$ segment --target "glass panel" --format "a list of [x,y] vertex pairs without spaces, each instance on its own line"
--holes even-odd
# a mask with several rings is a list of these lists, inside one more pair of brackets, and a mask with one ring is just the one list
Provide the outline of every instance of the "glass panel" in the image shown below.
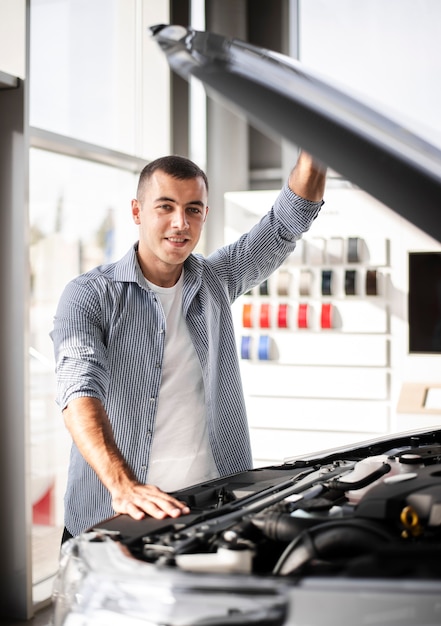
[[30,125],[124,152],[133,154],[135,146],[135,83],[136,73],[135,0],[31,0]]
[[57,569],[60,540],[63,523],[63,499],[70,440],[55,400],[55,384],[52,342],[49,337],[53,317],[62,289],[72,277],[101,263],[113,260],[123,255],[136,239],[136,227],[132,221],[130,199],[136,195],[137,176],[117,169],[33,149],[30,155],[30,263],[31,269],[30,346],[31,482],[31,492],[33,508],[33,569],[34,601],[41,601],[51,593],[51,587],[45,585]]

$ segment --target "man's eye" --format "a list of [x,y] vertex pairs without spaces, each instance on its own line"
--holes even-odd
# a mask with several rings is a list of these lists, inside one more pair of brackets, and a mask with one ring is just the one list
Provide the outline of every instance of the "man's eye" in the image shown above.
[[189,211],[195,214],[200,214],[201,212],[200,208],[196,207],[189,207]]

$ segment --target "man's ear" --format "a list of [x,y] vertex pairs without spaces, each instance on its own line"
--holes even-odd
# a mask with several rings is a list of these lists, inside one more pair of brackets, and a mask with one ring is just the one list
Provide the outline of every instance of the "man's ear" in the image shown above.
[[205,222],[209,211],[209,207],[207,204],[205,212],[204,221]]
[[133,199],[131,202],[131,207],[133,220],[138,226],[140,223],[140,215],[141,208],[139,203],[137,199]]

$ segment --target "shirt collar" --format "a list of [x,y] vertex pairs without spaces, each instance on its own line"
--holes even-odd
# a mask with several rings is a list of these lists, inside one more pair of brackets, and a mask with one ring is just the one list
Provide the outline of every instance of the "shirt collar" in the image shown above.
[[115,281],[124,282],[134,282],[145,288],[145,283],[144,278],[137,260],[137,256],[136,254],[138,247],[138,243],[135,243],[129,250],[115,265],[115,271],[114,273]]
[[[115,265],[115,269],[114,276],[116,281],[125,282],[134,282],[145,289],[146,283],[137,259],[138,242],[136,242],[129,250]],[[199,255],[191,254],[184,263],[185,272],[184,285],[191,289],[198,289],[200,285],[202,276],[202,261]]]

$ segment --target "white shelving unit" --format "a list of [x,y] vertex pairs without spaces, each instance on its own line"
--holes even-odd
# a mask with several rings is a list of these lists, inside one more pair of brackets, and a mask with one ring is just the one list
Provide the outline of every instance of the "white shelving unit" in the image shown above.
[[[333,188],[331,184],[325,194],[325,204],[321,213],[285,264],[269,278],[266,284],[241,297],[233,306],[254,457],[256,466],[279,462],[288,457],[374,437],[397,429],[396,406],[402,382],[402,369],[407,350],[407,251],[415,247],[426,248],[434,245],[430,238],[362,191],[349,187]],[[226,193],[227,241],[231,240],[253,224],[270,207],[278,191]]]

